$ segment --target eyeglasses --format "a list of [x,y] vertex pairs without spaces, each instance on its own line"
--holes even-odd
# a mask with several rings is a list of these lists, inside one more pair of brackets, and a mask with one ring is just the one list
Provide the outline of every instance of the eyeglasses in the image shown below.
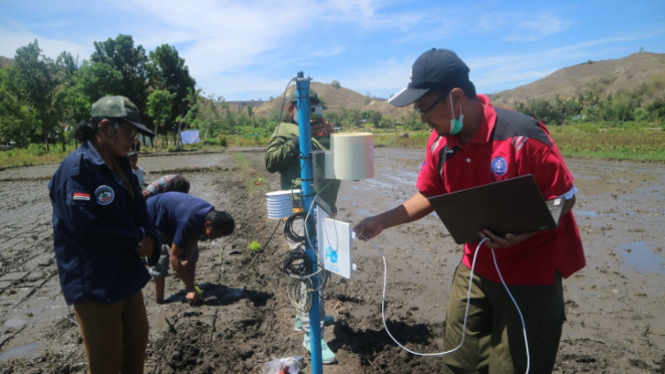
[[423,110],[419,109],[415,104],[413,107],[416,112],[422,116],[427,116],[427,113],[442,100],[445,98],[443,97],[439,97],[435,102],[430,105],[427,109]]
[[130,140],[134,140],[138,137],[139,133],[134,126],[130,125],[126,123],[116,123],[115,122],[114,127],[119,128],[123,128],[126,133],[126,137]]

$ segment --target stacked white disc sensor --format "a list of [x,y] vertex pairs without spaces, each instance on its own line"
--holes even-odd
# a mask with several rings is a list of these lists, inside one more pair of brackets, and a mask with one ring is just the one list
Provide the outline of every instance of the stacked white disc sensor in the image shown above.
[[283,190],[281,191],[277,191],[266,193],[267,201],[268,217],[271,219],[281,219],[289,217],[293,214],[293,197],[301,192],[298,190]]

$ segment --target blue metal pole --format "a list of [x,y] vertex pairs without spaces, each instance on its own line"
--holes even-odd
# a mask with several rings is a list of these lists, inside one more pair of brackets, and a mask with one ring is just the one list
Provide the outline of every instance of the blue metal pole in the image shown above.
[[[302,201],[305,214],[307,214],[312,204],[314,196],[311,145],[311,140],[309,94],[310,78],[304,78],[303,72],[298,72],[296,83],[297,91],[297,106],[299,130],[299,140],[300,153]],[[312,366],[312,374],[323,374],[321,343],[321,330],[319,300],[319,295],[315,292],[312,296],[312,305],[309,312],[310,324],[310,347]],[[305,242],[307,256],[313,265],[312,273],[315,273],[317,269],[317,261],[316,248],[311,248],[309,240]],[[312,277],[313,284],[313,288],[317,290],[318,284],[317,277]],[[307,226],[307,233],[314,232],[315,228]],[[308,221],[305,221],[304,225],[308,225]],[[315,239],[311,240],[316,243]]]

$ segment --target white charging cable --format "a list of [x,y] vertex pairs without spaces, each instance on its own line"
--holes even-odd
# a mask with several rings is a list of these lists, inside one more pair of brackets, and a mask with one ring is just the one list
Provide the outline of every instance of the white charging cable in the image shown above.
[[[381,311],[383,324],[386,331],[392,340],[400,347],[410,353],[415,355],[428,357],[429,356],[439,356],[449,354],[459,349],[463,344],[465,339],[467,322],[469,309],[469,302],[466,306],[463,324],[462,337],[458,346],[448,351],[435,353],[423,353],[415,352],[407,348],[395,339],[390,332],[386,323],[385,312],[387,281],[387,264],[385,256],[381,248],[368,238],[361,234],[357,235],[363,238],[376,248],[382,257],[384,265],[384,275],[382,297],[382,306]],[[527,362],[526,373],[528,374],[530,367],[530,359],[525,321],[517,303],[510,291],[502,276],[498,266],[493,248],[491,248],[494,264],[502,284],[506,290],[517,310],[522,324],[526,350]],[[467,294],[467,300],[470,300],[474,273],[477,256],[483,243],[489,240],[489,238],[482,239],[476,248],[472,262],[470,278]]]

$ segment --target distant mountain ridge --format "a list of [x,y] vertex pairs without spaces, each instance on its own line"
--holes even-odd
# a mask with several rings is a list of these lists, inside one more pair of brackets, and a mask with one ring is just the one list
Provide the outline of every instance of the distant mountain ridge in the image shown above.
[[510,106],[516,102],[527,102],[534,99],[553,99],[557,95],[562,98],[575,98],[580,93],[591,91],[601,96],[633,93],[644,84],[653,86],[654,90],[646,99],[665,99],[665,53],[638,52],[623,58],[617,59],[587,62],[560,69],[549,75],[532,83],[490,95],[494,104],[501,106]]
[[[655,99],[665,99],[665,53],[638,52],[619,59],[586,62],[560,69],[549,75],[532,83],[494,94],[489,94],[494,105],[510,107],[517,102],[525,103],[534,99],[553,100],[557,95],[561,98],[575,98],[581,93],[593,92],[603,97],[609,94],[617,95],[636,92],[642,86],[647,85],[651,87],[645,101],[649,102]],[[377,110],[382,114],[396,118],[409,115],[410,107],[396,108],[383,100],[371,98],[344,87],[336,88],[326,83],[312,82],[311,86],[326,103],[328,110],[342,109]],[[260,103],[253,110],[258,115],[268,115],[272,110],[281,108],[282,94],[277,99]]]

